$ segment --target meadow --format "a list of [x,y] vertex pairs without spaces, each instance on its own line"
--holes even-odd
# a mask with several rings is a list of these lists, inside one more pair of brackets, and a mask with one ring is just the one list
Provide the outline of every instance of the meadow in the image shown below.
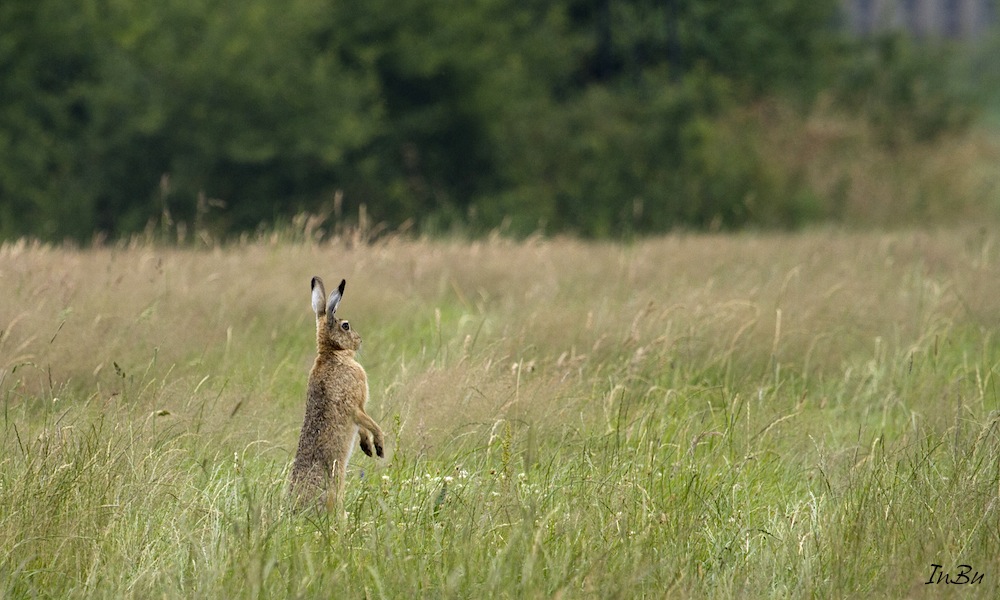
[[[20,241],[0,245],[0,396],[3,406],[0,458],[0,598],[179,598],[451,598],[995,597],[1000,587],[1000,404],[996,383],[1000,360],[1000,242],[992,228],[923,231],[681,234],[620,244],[554,239],[451,241],[390,237],[368,243],[345,236],[321,242],[278,235],[184,248],[141,240],[79,249]],[[356,451],[349,466],[344,515],[291,511],[285,492],[303,414],[306,378],[315,350],[308,282],[313,274],[349,282],[339,313],[360,332],[371,391],[368,411],[387,431],[387,458],[377,462]]]

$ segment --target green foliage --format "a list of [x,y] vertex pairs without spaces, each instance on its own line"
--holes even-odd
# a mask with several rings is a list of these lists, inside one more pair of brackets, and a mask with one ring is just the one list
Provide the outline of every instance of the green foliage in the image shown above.
[[[299,208],[342,163],[344,155],[370,138],[378,108],[372,80],[364,64],[350,64],[341,58],[341,41],[330,36],[339,15],[316,2],[242,4],[222,1],[201,3],[181,1],[156,4],[141,21],[128,13],[134,3],[123,2],[112,26],[113,46],[106,53],[117,56],[107,80],[127,83],[126,92],[96,99],[108,121],[93,123],[103,148],[124,171],[142,173],[132,194],[106,194],[103,228],[117,229],[116,215],[143,196],[147,201],[139,219],[162,207],[181,220],[195,218],[199,192],[226,202],[225,228],[247,229],[262,219],[273,219],[261,201],[265,198]],[[136,154],[136,145],[150,152]],[[119,110],[106,110],[120,101]]]
[[[275,216],[272,201],[300,208],[329,182],[347,154],[371,137],[380,107],[364,57],[342,58],[346,50],[333,34],[339,15],[321,3],[306,1],[289,4],[175,1],[139,6],[131,2],[66,3],[48,0],[35,4],[15,3],[5,6],[29,24],[18,28],[16,19],[3,19],[24,42],[8,44],[4,59],[29,75],[9,81],[4,97],[22,101],[4,103],[0,116],[13,142],[7,145],[10,158],[0,162],[18,175],[0,188],[9,224],[5,234],[33,232],[44,237],[63,236],[84,237],[94,230],[115,234],[141,229],[154,215],[191,222],[198,216],[200,194],[225,202],[223,229],[246,229]],[[45,112],[27,120],[19,113],[37,102],[39,92],[48,92],[53,101],[40,106]],[[22,221],[20,212],[32,213],[30,202],[39,205],[35,223]],[[57,153],[49,151],[48,136],[58,139]],[[18,161],[32,161],[33,169],[19,169]]]
[[505,139],[499,146],[526,150],[506,157],[503,164],[511,185],[498,204],[491,198],[483,199],[478,210],[487,225],[507,214],[514,215],[512,229],[523,231],[549,227],[573,229],[579,233],[599,237],[661,231],[679,227],[705,228],[738,227],[753,224],[784,226],[800,224],[802,215],[794,207],[799,190],[759,154],[752,124],[738,118],[733,110],[735,99],[726,79],[701,72],[684,78],[681,85],[671,85],[653,76],[644,80],[636,93],[621,94],[602,86],[594,86],[558,111],[526,116],[504,133],[517,139]]
[[[90,48],[95,36],[83,19],[63,19],[64,14],[78,14],[77,3],[53,0],[39,3],[5,2],[0,8],[0,171],[0,236],[7,237],[28,233],[43,237],[86,234],[77,225],[92,223],[91,200],[79,175],[77,161],[83,154],[77,143],[84,127],[87,89],[97,77],[98,66]],[[59,200],[70,193],[78,200],[68,207]]]
[[694,0],[676,0],[681,7],[678,16],[682,49],[680,54],[689,68],[700,65],[748,88],[756,95],[782,91],[813,92],[826,82],[827,61],[835,55],[837,35],[831,27],[840,3],[827,1],[777,0],[759,2],[744,0],[723,3]]
[[890,146],[898,146],[913,141],[929,143],[944,134],[967,127],[974,117],[975,98],[959,82],[959,63],[952,48],[935,44],[920,44],[901,34],[885,34],[859,48],[853,55],[857,58],[844,68],[837,88],[843,103],[867,117],[884,143]]
[[706,2],[702,0],[563,0],[557,3],[475,0],[460,9],[428,0],[348,4],[327,0],[287,1],[180,0],[141,4],[123,0],[6,2],[0,9],[0,235],[86,240],[96,232],[116,238],[154,225],[226,236],[308,213],[354,215],[364,205],[367,218],[393,229],[409,222],[426,231],[455,228],[478,232],[504,226],[509,232],[570,231],[592,236],[626,235],[685,227],[793,226],[819,216],[816,195],[802,175],[761,150],[759,130],[743,116],[747,106],[774,96],[807,107],[818,91],[844,81],[846,105],[859,107],[892,139],[905,127],[919,141],[968,122],[961,103],[941,82],[941,62],[919,59],[898,43],[874,52],[841,44],[835,29],[836,0]]

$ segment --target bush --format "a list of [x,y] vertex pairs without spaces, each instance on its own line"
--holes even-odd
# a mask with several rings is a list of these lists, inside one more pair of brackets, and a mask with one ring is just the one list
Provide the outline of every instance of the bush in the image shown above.
[[301,212],[324,213],[331,198],[342,192],[341,214],[353,214],[364,204],[370,218],[390,229],[413,222],[421,230],[573,231],[590,236],[628,235],[682,228],[790,227],[819,217],[821,203],[798,167],[780,162],[766,151],[752,107],[774,100],[809,108],[819,90],[833,88],[839,103],[865,114],[889,145],[921,143],[968,124],[972,114],[949,80],[946,61],[891,37],[872,47],[839,43],[833,28],[836,0],[738,0],[724,4],[695,0],[563,0],[557,3],[475,0],[459,10],[429,0],[375,1],[352,7],[322,0],[295,0],[289,3],[170,0],[147,5],[121,0],[41,0],[0,5],[0,154],[0,238],[30,235],[51,239],[128,235],[157,222],[166,227],[183,222],[220,238],[289,219]]
[[676,85],[662,79],[648,78],[636,93],[626,94],[595,85],[559,111],[523,116],[508,133],[517,139],[505,139],[497,146],[527,150],[504,157],[503,164],[511,185],[497,206],[490,198],[483,199],[477,212],[487,224],[506,215],[515,215],[509,224],[514,231],[567,230],[595,237],[664,231],[674,228],[735,228],[753,224],[767,226],[795,226],[814,216],[804,200],[809,194],[797,180],[761,154],[754,120],[742,114],[727,79],[705,73],[693,73]]
[[976,101],[957,80],[957,60],[950,46],[918,41],[894,32],[859,44],[850,55],[855,58],[846,64],[837,86],[840,102],[865,116],[887,146],[896,147],[912,142],[932,142],[943,134],[964,129],[971,123],[975,115]]

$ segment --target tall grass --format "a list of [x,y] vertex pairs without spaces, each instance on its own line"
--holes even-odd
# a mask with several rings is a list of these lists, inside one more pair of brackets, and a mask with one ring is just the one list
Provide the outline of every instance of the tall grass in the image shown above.
[[[555,240],[452,242],[389,240],[370,246],[256,241],[205,250],[183,250],[140,243],[76,250],[20,242],[1,247],[0,388],[4,407],[0,471],[0,595],[7,597],[553,597],[936,596],[956,593],[945,584],[926,584],[936,563],[956,580],[964,564],[985,576],[959,593],[992,598],[1000,580],[1000,414],[995,380],[1000,351],[994,328],[1000,314],[1000,249],[989,231],[960,230],[885,234],[821,231],[792,235],[676,236],[624,245]],[[288,471],[304,408],[305,380],[314,350],[308,283],[313,273],[350,281],[341,311],[360,330],[372,391],[370,410],[388,432],[388,459],[376,463],[357,452],[348,474],[346,516],[291,512],[285,500]]]

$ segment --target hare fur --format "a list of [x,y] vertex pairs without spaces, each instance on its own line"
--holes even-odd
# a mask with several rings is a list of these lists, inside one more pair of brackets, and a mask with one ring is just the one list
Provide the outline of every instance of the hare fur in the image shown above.
[[347,464],[355,444],[359,437],[361,450],[369,456],[384,457],[384,438],[381,428],[364,410],[369,394],[366,372],[354,356],[361,343],[361,337],[346,320],[338,319],[335,314],[343,295],[346,281],[342,280],[336,290],[327,299],[322,279],[314,276],[311,282],[313,310],[316,316],[317,338],[317,354],[308,381],[305,415],[291,476],[291,493],[300,505],[315,499],[330,509],[341,500]]

